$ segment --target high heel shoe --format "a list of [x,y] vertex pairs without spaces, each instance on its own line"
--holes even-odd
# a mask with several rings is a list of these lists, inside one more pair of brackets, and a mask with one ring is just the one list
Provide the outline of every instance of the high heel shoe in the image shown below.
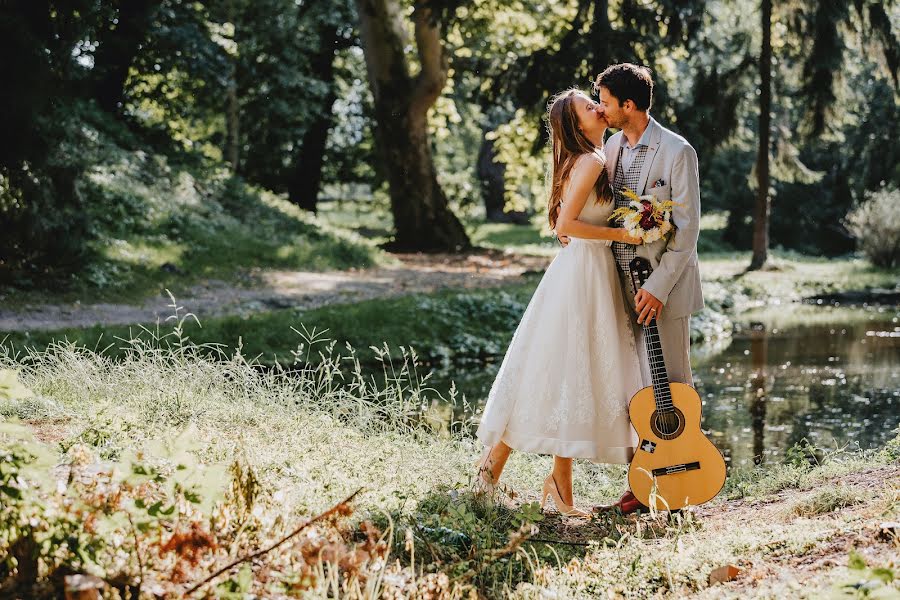
[[562,498],[552,473],[544,481],[542,493],[541,508],[543,510],[548,497],[552,497],[554,503],[558,511],[563,515],[573,517],[588,517],[589,514],[565,503]]

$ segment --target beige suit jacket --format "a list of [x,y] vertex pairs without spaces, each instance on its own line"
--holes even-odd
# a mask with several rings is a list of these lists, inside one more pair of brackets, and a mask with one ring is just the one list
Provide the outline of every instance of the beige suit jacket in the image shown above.
[[[671,199],[677,203],[672,212],[673,233],[666,238],[637,247],[637,255],[649,259],[654,271],[642,287],[664,303],[663,318],[680,318],[699,310],[704,306],[701,288],[697,247],[700,225],[700,198],[698,160],[695,150],[684,138],[665,128],[651,118],[649,146],[640,175],[640,189],[634,191],[639,195],[653,194],[662,200]],[[614,178],[623,132],[618,132],[609,139],[605,147],[606,163],[611,182]]]

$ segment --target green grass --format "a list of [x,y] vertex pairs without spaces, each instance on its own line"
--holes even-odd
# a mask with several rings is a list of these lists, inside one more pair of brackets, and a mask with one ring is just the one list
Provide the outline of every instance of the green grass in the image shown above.
[[[260,356],[263,362],[290,361],[300,339],[294,330],[304,326],[326,331],[342,345],[348,343],[361,350],[362,359],[370,363],[376,354],[368,347],[386,342],[395,352],[399,346],[414,347],[423,359],[435,365],[464,360],[482,360],[501,356],[539,280],[535,275],[524,283],[476,291],[446,291],[334,305],[306,311],[286,309],[208,319],[199,326],[190,321],[185,324],[187,334],[197,343],[220,343],[232,346],[242,340],[247,356]],[[701,261],[705,295],[711,314],[699,314],[693,321],[695,341],[716,338],[729,323],[721,314],[733,318],[750,318],[763,312],[779,314],[784,319],[831,319],[833,313],[812,306],[786,311],[784,306],[803,297],[847,289],[879,288],[894,285],[900,275],[897,270],[875,269],[856,259],[820,260],[803,256],[778,254],[774,259],[780,270],[742,274],[743,255]],[[26,347],[45,348],[52,340],[67,339],[92,348],[112,344],[111,354],[117,354],[116,338],[128,339],[139,331],[137,326],[96,326],[91,328],[24,332],[0,332],[0,339],[19,348]],[[144,324],[152,330],[156,324]]]
[[[536,275],[524,283],[477,291],[446,291],[328,306],[308,311],[285,309],[250,314],[207,319],[199,327],[191,322],[186,323],[187,333],[197,342],[233,345],[242,339],[247,356],[261,356],[264,362],[271,363],[277,358],[290,361],[300,338],[291,328],[327,329],[333,338],[360,348],[364,359],[369,361],[376,355],[369,347],[387,342],[390,347],[412,346],[431,364],[500,357],[539,280]],[[875,269],[856,259],[837,259],[826,261],[794,255],[777,255],[774,260],[781,269],[741,275],[744,255],[701,261],[705,297],[712,313],[699,315],[693,322],[699,329],[691,334],[696,341],[716,337],[716,331],[729,323],[721,314],[738,319],[747,310],[779,313],[789,320],[795,311],[785,311],[785,305],[807,296],[841,290],[887,287],[895,284],[900,274],[897,270]],[[17,347],[46,347],[53,339],[68,339],[92,348],[115,343],[117,337],[129,338],[139,330],[137,326],[95,327],[85,329],[21,332],[0,332],[0,338]],[[811,307],[797,307],[798,314],[820,319],[830,319],[832,313]],[[144,324],[152,329],[156,324]]]
[[[264,363],[291,361],[300,339],[292,328],[327,329],[332,338],[360,349],[361,359],[370,363],[377,355],[368,346],[414,347],[428,363],[441,364],[462,360],[482,360],[501,356],[539,279],[533,276],[526,283],[479,291],[450,291],[329,306],[303,312],[287,309],[208,319],[199,327],[189,321],[185,326],[189,336],[199,343],[219,343],[234,346],[241,340],[247,356],[260,356]],[[387,260],[366,242],[356,243],[339,229],[358,221],[361,227],[376,227],[386,207],[356,213],[356,204],[324,203],[321,218],[327,223],[322,234],[296,233],[291,223],[309,227],[311,218],[273,195],[246,197],[232,190],[222,210],[239,210],[257,229],[270,231],[258,236],[239,229],[228,239],[215,232],[205,241],[198,238],[187,244],[137,242],[114,245],[117,264],[130,263],[134,270],[124,279],[136,294],[171,284],[175,292],[200,276],[229,278],[254,264],[295,268],[343,268],[355,264]],[[808,296],[836,291],[894,287],[900,279],[900,269],[878,269],[855,257],[825,259],[778,251],[772,252],[772,270],[744,273],[750,253],[722,250],[721,235],[726,220],[722,214],[704,215],[702,240],[717,251],[701,255],[701,271],[708,310],[692,320],[694,341],[713,340],[727,333],[732,319],[749,310],[784,313],[784,305]],[[110,354],[119,355],[117,338],[129,339],[138,332],[138,326],[94,327],[83,329],[0,333],[0,338],[17,347],[45,348],[52,340],[67,339],[92,348],[111,345]],[[542,236],[539,218],[531,225],[468,223],[474,242],[487,246],[552,255],[558,250],[553,240]],[[158,266],[167,261],[179,265],[186,275],[163,275]],[[200,236],[205,228],[185,228]],[[284,243],[285,236],[293,236],[294,243]],[[803,311],[820,314],[812,307]]]
[[89,242],[89,259],[83,267],[67,278],[50,281],[20,277],[12,290],[0,297],[7,306],[53,302],[133,302],[171,290],[180,295],[193,285],[208,279],[224,280],[239,285],[252,284],[254,270],[270,268],[312,271],[341,270],[393,263],[393,259],[377,248],[374,242],[348,230],[330,225],[274,194],[250,186],[218,169],[169,165],[164,159],[113,147],[108,162],[95,166],[84,185],[96,238]]
[[[46,467],[62,462],[103,460],[120,465],[133,455],[167,446],[212,470],[238,459],[254,471],[260,488],[257,531],[280,530],[322,510],[359,488],[356,520],[371,519],[384,531],[391,531],[389,564],[405,570],[384,581],[387,587],[407,580],[437,586],[428,574],[444,573],[445,587],[477,591],[487,597],[595,597],[610,590],[624,598],[674,597],[715,591],[706,580],[711,570],[728,562],[765,570],[789,568],[790,561],[810,557],[810,564],[837,536],[866,532],[875,522],[896,517],[900,500],[887,482],[875,482],[851,515],[835,516],[820,507],[848,506],[847,502],[821,501],[798,523],[784,517],[785,500],[822,496],[825,483],[842,475],[887,467],[900,459],[900,437],[881,451],[826,453],[815,465],[802,460],[732,474],[726,494],[702,517],[625,519],[609,516],[585,525],[537,513],[530,504],[552,463],[549,457],[513,453],[503,481],[520,495],[513,504],[490,508],[467,493],[478,448],[462,427],[447,431],[430,418],[431,404],[441,390],[427,390],[406,357],[394,362],[386,377],[337,379],[340,364],[354,363],[353,352],[318,365],[300,365],[292,372],[264,371],[229,353],[211,356],[170,335],[163,343],[131,342],[127,359],[113,362],[90,352],[63,346],[16,360],[0,353],[0,368],[18,369],[22,383],[36,394],[33,398],[0,397],[0,416],[27,419],[40,438],[47,440],[41,454],[52,453]],[[575,461],[575,494],[582,506],[611,499],[624,487],[624,468]],[[737,597],[786,597],[792,589],[770,579],[733,588]],[[804,589],[819,597],[846,573],[818,562]],[[867,537],[852,538],[869,545],[868,560],[880,565],[886,548]],[[734,501],[719,514],[716,508],[726,497],[769,499],[758,505]],[[7,428],[0,427],[0,449],[16,445]],[[306,597],[326,597],[327,589],[318,587]],[[275,585],[278,577],[248,585]],[[419,569],[408,569],[413,556]],[[288,546],[282,556],[294,556]]]
[[[324,331],[342,347],[347,343],[359,349],[361,360],[372,363],[379,354],[369,346],[386,344],[394,353],[402,346],[415,348],[422,359],[432,364],[463,360],[481,360],[502,354],[537,284],[537,277],[528,282],[502,288],[463,292],[447,291],[328,306],[306,311],[285,309],[245,315],[208,319],[199,325],[190,318],[184,322],[185,333],[193,342],[201,344],[219,343],[234,347],[241,341],[244,354],[270,364],[278,360],[289,363],[293,361],[292,351],[303,341],[297,330]],[[55,340],[67,340],[92,349],[108,348],[106,355],[122,356],[119,339],[130,339],[141,332],[138,326],[95,327],[91,328],[7,333],[4,344],[17,348],[45,348]],[[156,331],[156,324],[146,324],[145,328]]]
[[[472,219],[466,221],[467,230],[473,243],[478,246],[509,251],[521,254],[541,256],[554,256],[560,247],[548,228],[546,217],[542,214],[536,214],[528,225],[505,223],[489,223]],[[733,248],[722,239],[727,220],[727,213],[711,213],[703,216],[701,220],[701,232],[698,242],[698,250],[701,254],[724,253],[733,252]]]
[[341,199],[321,202],[317,205],[318,219],[332,228],[353,232],[376,244],[381,244],[390,240],[393,234],[393,216],[390,211],[389,198],[381,194],[374,194],[370,197],[353,200]]
[[791,506],[791,512],[795,515],[802,517],[813,517],[830,513],[843,508],[861,503],[862,499],[860,492],[856,490],[844,487],[831,486],[817,490],[812,494],[797,501]]
[[469,220],[465,222],[471,241],[476,246],[513,252],[519,254],[551,257],[557,253],[560,247],[547,226],[546,219],[540,215],[536,215],[528,225],[522,225],[507,223],[492,223],[474,220]]

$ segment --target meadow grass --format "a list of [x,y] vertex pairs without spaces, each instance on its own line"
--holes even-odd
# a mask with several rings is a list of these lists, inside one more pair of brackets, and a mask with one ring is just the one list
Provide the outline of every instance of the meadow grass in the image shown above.
[[[503,481],[519,495],[494,506],[477,499],[468,491],[479,451],[468,423],[446,423],[436,407],[455,401],[453,389],[434,390],[411,352],[392,357],[382,354],[384,368],[379,376],[363,375],[354,351],[308,334],[294,349],[297,362],[289,369],[260,369],[242,353],[195,346],[184,338],[185,315],[180,315],[172,330],[156,338],[127,341],[127,350],[117,361],[72,344],[56,344],[45,351],[20,354],[0,353],[0,367],[18,371],[22,383],[35,397],[0,399],[0,413],[6,419],[23,419],[63,462],[80,447],[100,461],[112,464],[164,442],[181,444],[202,465],[246,464],[258,480],[268,523],[291,521],[320,512],[359,488],[356,519],[369,518],[390,535],[392,558],[408,570],[398,585],[408,593],[418,585],[441,587],[449,597],[476,592],[485,596],[585,598],[611,593],[615,597],[640,598],[712,593],[707,578],[711,570],[724,564],[775,564],[815,553],[837,537],[869,527],[872,518],[892,518],[900,508],[899,490],[882,481],[862,494],[850,489],[827,499],[824,484],[840,476],[898,464],[900,438],[879,451],[827,453],[815,461],[798,449],[786,463],[732,473],[723,495],[702,513],[634,520],[606,517],[586,524],[539,513],[531,503],[552,463],[549,457],[513,453]],[[576,461],[575,494],[582,505],[611,500],[624,488],[624,468]],[[728,511],[754,506],[754,500],[811,492],[809,498],[775,511],[749,509],[736,524]],[[832,569],[809,589],[821,592],[846,575],[846,568]],[[832,509],[844,506],[864,512],[831,517]],[[308,597],[327,597],[332,591],[319,586]],[[758,589],[747,589],[741,597],[754,597]],[[0,433],[4,448],[14,442]],[[853,497],[868,499],[862,504],[848,502]],[[314,364],[308,357],[322,353]],[[718,504],[729,506],[719,515]]]
[[[371,362],[375,355],[368,347],[386,342],[393,349],[414,346],[428,364],[442,364],[501,356],[541,276],[531,275],[522,282],[483,290],[451,290],[327,306],[310,310],[283,309],[205,319],[202,327],[187,325],[190,338],[199,343],[217,343],[233,346],[242,340],[247,356],[257,356],[267,364],[291,359],[290,352],[299,339],[294,330],[302,325],[328,331],[331,338],[356,347],[363,362]],[[812,257],[775,253],[774,262],[780,265],[779,270],[744,273],[744,254],[700,258],[707,311],[692,318],[692,340],[695,344],[727,334],[733,319],[773,319],[788,322],[796,319],[793,312],[784,309],[802,298],[837,291],[895,287],[900,270],[877,269],[855,258],[823,260]],[[96,326],[88,328],[35,331],[0,332],[0,339],[17,347],[44,348],[54,340],[73,340],[92,349],[110,346],[110,355],[120,354],[118,338],[129,339],[140,332],[140,328],[155,329],[157,324],[148,323],[134,326]],[[826,322],[836,318],[834,309],[794,306],[805,321]]]
[[[530,277],[525,282],[496,289],[468,291],[447,290],[428,294],[417,294],[345,304],[337,304],[304,311],[285,309],[242,315],[205,319],[202,324],[191,321],[185,323],[185,334],[196,344],[223,344],[232,348],[240,343],[246,356],[258,357],[263,364],[293,362],[292,351],[301,340],[300,332],[304,326],[324,332],[341,346],[348,344],[358,349],[357,357],[369,366],[375,362],[379,353],[369,346],[387,344],[395,353],[402,347],[419,349],[421,359],[432,364],[492,358],[502,354],[537,284],[538,277]],[[0,333],[0,341],[18,348],[45,348],[55,340],[67,340],[92,349],[103,349],[107,356],[122,356],[125,346],[117,340],[129,340],[139,335],[150,337],[157,332],[158,324],[145,324],[141,326],[98,326],[86,328],[25,332]]]
[[792,514],[802,517],[813,517],[830,513],[862,502],[862,497],[858,491],[837,486],[827,486],[816,491],[813,495],[796,501],[791,507]]
[[1,298],[9,308],[32,303],[65,302],[133,302],[171,290],[179,295],[202,280],[219,279],[238,285],[251,285],[253,270],[271,268],[309,271],[342,270],[394,263],[374,242],[345,228],[332,226],[287,201],[284,197],[252,186],[239,179],[196,168],[170,166],[162,159],[141,158],[118,150],[119,163],[97,166],[86,189],[98,199],[91,204],[97,237],[89,242],[88,261],[68,277],[50,280],[21,278]]

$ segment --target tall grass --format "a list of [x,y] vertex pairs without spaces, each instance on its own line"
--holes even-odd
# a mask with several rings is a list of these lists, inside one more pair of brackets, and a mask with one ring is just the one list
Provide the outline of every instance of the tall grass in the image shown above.
[[[166,330],[155,329],[138,338],[115,340],[123,349],[118,360],[70,343],[55,343],[45,350],[17,352],[0,346],[0,368],[14,369],[35,397],[0,399],[0,415],[26,420],[39,438],[54,447],[58,461],[70,461],[73,452],[88,452],[98,463],[116,465],[175,441],[201,465],[247,464],[262,508],[258,527],[279,529],[326,510],[358,489],[356,520],[370,519],[384,536],[390,559],[373,568],[368,579],[346,580],[341,569],[318,562],[316,583],[304,592],[311,597],[371,597],[382,595],[448,597],[479,593],[487,597],[593,597],[610,592],[628,598],[689,594],[706,589],[709,571],[727,562],[808,553],[834,535],[835,525],[820,520],[799,526],[763,514],[750,528],[712,517],[705,521],[694,515],[633,520],[609,516],[586,523],[540,514],[532,501],[550,467],[550,458],[514,453],[503,476],[518,497],[485,504],[468,491],[478,450],[466,422],[448,423],[447,404],[466,402],[452,390],[434,390],[426,373],[420,373],[414,349],[404,348],[394,356],[387,348],[373,348],[383,367],[377,375],[364,375],[354,348],[337,346],[324,332],[299,328],[300,340],[290,362],[263,369],[238,348],[194,344],[185,334],[191,318],[173,303],[174,314]],[[730,498],[761,497],[774,492],[814,487],[827,477],[897,461],[894,446],[881,452],[827,456],[818,464],[796,463],[733,475],[726,494]],[[610,499],[624,488],[624,468],[577,463],[575,498],[583,505]],[[258,592],[266,587],[258,580],[247,588]],[[0,431],[0,448],[13,443]]]

